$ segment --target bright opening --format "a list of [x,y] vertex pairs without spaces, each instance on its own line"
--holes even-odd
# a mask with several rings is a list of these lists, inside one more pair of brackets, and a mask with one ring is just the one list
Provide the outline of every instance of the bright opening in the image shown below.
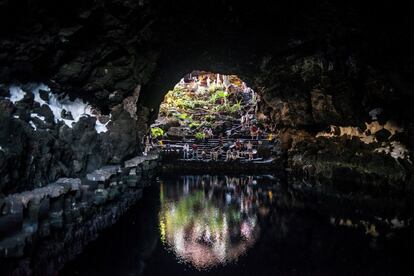
[[151,135],[147,137],[146,146],[151,147],[155,139],[158,146],[162,147],[164,151],[173,153],[181,151],[182,156],[176,156],[177,158],[188,159],[224,161],[237,160],[252,161],[264,158],[258,154],[258,147],[265,141],[273,140],[266,116],[259,113],[260,96],[236,75],[224,75],[201,71],[194,71],[181,79],[172,90],[168,91],[160,107],[158,118],[151,127]]

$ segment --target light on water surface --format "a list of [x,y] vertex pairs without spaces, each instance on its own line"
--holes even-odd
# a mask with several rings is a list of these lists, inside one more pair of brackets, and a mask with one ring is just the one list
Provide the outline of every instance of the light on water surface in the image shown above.
[[252,185],[246,185],[252,178],[240,178],[209,176],[184,176],[174,185],[161,184],[160,198],[161,202],[161,209],[159,215],[160,238],[166,248],[175,254],[180,261],[190,264],[200,270],[236,261],[240,256],[244,255],[258,239],[260,230],[257,215],[260,203],[257,191],[253,190]]

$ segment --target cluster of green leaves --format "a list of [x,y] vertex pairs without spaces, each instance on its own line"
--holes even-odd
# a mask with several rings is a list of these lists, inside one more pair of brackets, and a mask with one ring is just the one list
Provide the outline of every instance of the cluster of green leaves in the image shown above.
[[209,104],[209,102],[204,100],[194,100],[193,103],[193,107],[201,107],[208,106]]
[[228,111],[233,114],[237,114],[241,109],[241,101],[238,101],[238,102],[232,105],[228,108]]
[[201,140],[205,139],[205,134],[201,132],[197,132],[195,135],[195,137],[197,140]]
[[224,105],[217,105],[213,106],[213,111],[216,112],[226,112],[228,111],[228,107]]
[[213,94],[211,96],[211,102],[214,103],[218,100],[220,99],[224,99],[224,98],[228,97],[228,93],[224,92],[226,91],[219,90],[217,91]]
[[164,134],[164,130],[158,127],[153,127],[155,128],[151,128],[151,136],[155,138],[162,137]]
[[215,116],[213,115],[206,115],[205,117],[205,121],[209,122],[213,122],[215,120]]
[[179,108],[186,109],[191,109],[195,107],[194,102],[191,100],[186,99],[182,98],[176,98],[173,105]]
[[199,122],[195,121],[195,122],[190,123],[189,127],[191,128],[189,129],[195,129],[199,128],[201,124]]
[[178,117],[179,119],[184,120],[185,120],[189,118],[187,113],[181,113],[183,114],[179,114]]

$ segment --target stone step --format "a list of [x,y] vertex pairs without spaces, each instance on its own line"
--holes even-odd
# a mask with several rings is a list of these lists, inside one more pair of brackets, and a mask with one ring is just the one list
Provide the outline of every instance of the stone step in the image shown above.
[[146,161],[153,161],[158,159],[158,155],[155,153],[150,153],[145,156],[137,156],[131,159],[124,162],[124,166],[127,168],[135,167],[142,163]]
[[103,182],[108,180],[113,176],[117,174],[121,170],[121,166],[117,165],[113,165],[115,166],[105,166],[90,173],[86,176],[89,181],[94,181]]

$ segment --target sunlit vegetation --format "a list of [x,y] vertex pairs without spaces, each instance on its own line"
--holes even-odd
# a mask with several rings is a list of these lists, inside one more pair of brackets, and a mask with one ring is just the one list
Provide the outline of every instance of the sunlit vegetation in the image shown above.
[[242,114],[249,112],[254,113],[254,103],[251,102],[249,96],[252,91],[236,75],[222,75],[205,72],[196,72],[186,76],[171,90],[167,93],[160,107],[159,116],[157,121],[162,122],[155,124],[157,128],[162,128],[167,135],[169,129],[173,126],[178,126],[186,129],[196,138],[200,140],[205,138],[201,133],[207,129],[211,129],[216,136],[219,132],[223,133],[223,124],[230,121],[230,125],[239,121]]
[[164,133],[163,129],[162,129],[158,127],[153,127],[155,128],[151,128],[151,133],[152,137],[156,138],[161,137],[165,134]]
[[197,132],[195,135],[195,137],[197,140],[201,140],[205,139],[205,134],[201,132]]

